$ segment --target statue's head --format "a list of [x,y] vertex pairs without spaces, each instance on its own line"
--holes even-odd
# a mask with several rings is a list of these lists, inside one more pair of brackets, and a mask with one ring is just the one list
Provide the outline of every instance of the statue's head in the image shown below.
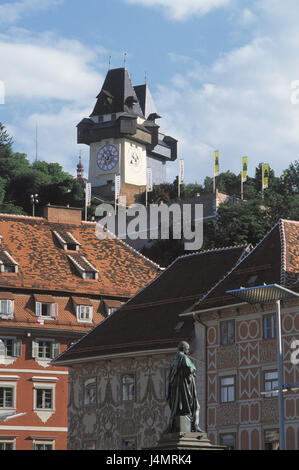
[[190,349],[190,347],[188,343],[184,341],[183,341],[179,343],[178,347],[178,351],[181,351],[185,353],[186,354],[188,354]]

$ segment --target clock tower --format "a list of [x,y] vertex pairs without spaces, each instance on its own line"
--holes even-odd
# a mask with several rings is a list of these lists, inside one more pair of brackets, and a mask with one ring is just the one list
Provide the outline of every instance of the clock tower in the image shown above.
[[152,168],[153,184],[159,184],[166,181],[166,162],[177,160],[177,140],[160,132],[160,127],[155,121],[160,118],[157,112],[147,85],[133,86],[127,70],[123,68],[109,70],[92,113],[89,118],[84,119],[77,125],[78,143],[88,144],[90,148],[89,169],[89,181],[92,186],[93,194],[106,199],[114,198],[114,183],[116,174],[121,176],[121,195],[126,195],[128,204],[134,203],[138,195],[145,190],[146,182],[147,168]]

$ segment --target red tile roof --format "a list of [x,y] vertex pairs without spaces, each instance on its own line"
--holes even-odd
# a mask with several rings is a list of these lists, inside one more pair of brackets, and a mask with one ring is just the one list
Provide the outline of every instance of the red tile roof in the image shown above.
[[[118,239],[99,240],[95,233],[96,223],[80,222],[78,211],[62,208],[60,215],[59,208],[51,207],[48,211],[55,223],[43,218],[0,214],[0,233],[1,239],[0,250],[8,252],[18,265],[18,272],[14,273],[0,272],[0,299],[14,299],[14,317],[10,319],[0,316],[0,327],[20,327],[31,328],[40,327],[35,310],[35,301],[56,303],[58,307],[58,316],[54,319],[42,318],[44,329],[87,331],[103,320],[106,314],[103,301],[116,300],[119,306],[154,279],[161,271],[160,267],[149,260]],[[93,305],[93,323],[77,322],[75,305]],[[65,250],[53,232],[69,234],[69,241],[74,237],[80,245],[79,251]],[[94,266],[98,274],[98,279],[83,279],[82,274],[74,265],[68,256],[69,254],[76,260],[83,259],[82,268],[91,271],[90,265]],[[57,219],[68,221],[58,223]]]
[[280,220],[246,257],[245,257],[221,280],[196,303],[193,306],[189,311],[197,311],[235,304],[236,298],[226,293],[226,291],[237,289],[241,287],[250,287],[276,283],[288,288],[293,288],[299,277],[299,221],[294,221]]
[[[53,223],[41,218],[26,217],[0,214],[0,234],[2,238],[1,249],[7,251],[18,264],[18,273],[0,273],[0,289],[32,289],[39,291],[69,292],[79,294],[83,293],[89,295],[105,295],[129,298],[156,277],[159,272],[159,267],[147,259],[120,240],[112,239],[98,240],[95,234],[96,223],[79,223],[75,224]],[[67,255],[77,258],[82,256],[98,270],[98,280],[88,279],[83,279],[70,260]],[[79,252],[65,251],[57,241],[53,231],[69,232],[81,244]],[[89,266],[85,263],[83,267]]]

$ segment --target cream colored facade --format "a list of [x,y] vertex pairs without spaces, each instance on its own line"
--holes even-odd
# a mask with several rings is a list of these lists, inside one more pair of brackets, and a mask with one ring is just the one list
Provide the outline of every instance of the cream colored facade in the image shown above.
[[[123,138],[121,139],[112,138],[89,144],[90,145],[89,182],[94,186],[99,186],[106,185],[110,180],[114,183],[116,175],[121,175],[121,183],[132,184],[138,186],[146,186],[146,174],[147,164],[146,149],[145,145],[139,144]],[[118,164],[110,171],[105,171],[99,168],[97,163],[98,153],[102,147],[107,144],[112,144],[118,149],[119,155]],[[138,163],[132,163],[132,157],[138,155]]]

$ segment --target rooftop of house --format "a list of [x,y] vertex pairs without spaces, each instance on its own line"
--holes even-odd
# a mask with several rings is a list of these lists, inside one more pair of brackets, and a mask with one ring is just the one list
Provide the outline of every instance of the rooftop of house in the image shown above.
[[178,343],[182,340],[190,340],[193,333],[193,319],[189,318],[181,320],[178,315],[190,306],[208,290],[232,268],[247,252],[248,246],[233,247],[196,253],[180,257],[147,286],[88,334],[56,360],[57,364],[92,358],[143,351],[176,348]]
[[0,214],[0,267],[2,266],[0,274],[0,291],[32,290],[40,293],[44,292],[67,293],[81,295],[107,296],[128,299],[155,278],[160,271],[159,266],[143,256],[122,241],[115,238],[98,239],[96,235],[96,224],[82,221],[82,209],[51,206],[46,206],[43,217],[29,217],[16,215]]
[[219,281],[187,311],[190,312],[201,311],[236,304],[237,298],[225,292],[235,289],[273,284],[277,284],[295,291],[299,293],[299,221],[293,221],[281,219],[266,235],[247,256],[240,260],[224,278]]

